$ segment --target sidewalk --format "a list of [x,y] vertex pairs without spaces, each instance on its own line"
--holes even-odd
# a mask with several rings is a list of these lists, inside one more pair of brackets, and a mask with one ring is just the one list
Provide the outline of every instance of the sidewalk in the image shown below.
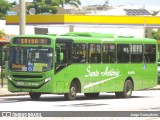
[[[24,95],[28,95],[28,93],[26,92],[14,92],[16,93],[9,92],[6,84],[4,84],[3,89],[0,85],[0,97],[7,96],[17,96]],[[155,87],[148,89],[149,90],[160,90],[160,84]]]
[[[15,93],[9,92],[6,84],[3,85],[3,88],[0,86],[0,97],[3,97],[3,96],[20,96],[20,95],[28,95],[28,93],[25,92],[15,92]],[[1,85],[1,84],[0,84]]]

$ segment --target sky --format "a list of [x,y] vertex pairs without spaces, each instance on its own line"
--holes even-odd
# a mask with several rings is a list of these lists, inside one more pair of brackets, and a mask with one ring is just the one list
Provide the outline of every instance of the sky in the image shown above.
[[[160,6],[160,0],[109,0],[109,4],[110,6],[125,5],[131,4],[134,5],[153,5]],[[93,5],[103,5],[104,4],[106,0],[81,0],[81,4],[82,6]],[[18,4],[19,0],[9,0],[7,1],[12,2],[16,1]],[[27,2],[31,2],[34,0],[24,0]]]

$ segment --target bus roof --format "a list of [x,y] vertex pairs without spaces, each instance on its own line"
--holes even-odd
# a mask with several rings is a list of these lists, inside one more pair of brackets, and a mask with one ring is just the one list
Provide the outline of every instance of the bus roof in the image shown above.
[[117,35],[115,34],[109,34],[101,33],[87,32],[71,32],[67,33],[60,36],[69,36],[82,37],[89,37],[100,38],[104,37],[105,38],[113,38]]
[[69,32],[69,33],[58,36],[56,37],[61,38],[59,37],[66,38],[70,38],[74,40],[76,42],[93,42],[94,39],[94,42],[100,42],[104,43],[111,42],[115,41],[113,42],[117,43],[130,43],[128,42],[137,43],[144,43],[142,42],[149,43],[154,43],[158,42],[154,39],[148,38],[137,38],[133,36],[119,36],[115,34],[109,34],[101,33],[85,32]]
[[147,38],[136,38],[132,36],[119,36],[115,34],[96,33],[92,32],[70,32],[65,34],[59,35],[54,34],[42,35],[21,35],[15,36],[12,38],[18,37],[22,37],[20,38],[25,37],[23,38],[27,37],[36,38],[36,37],[41,38],[39,37],[46,38],[55,39],[57,38],[66,39],[64,38],[68,39],[72,39],[74,42],[81,43],[79,42],[84,43],[93,43],[93,41],[94,39],[94,42],[99,43],[97,42],[103,43],[107,43],[107,42],[111,43],[115,42],[113,43],[144,43],[142,42],[147,43],[154,43],[154,45],[157,41],[155,39]]

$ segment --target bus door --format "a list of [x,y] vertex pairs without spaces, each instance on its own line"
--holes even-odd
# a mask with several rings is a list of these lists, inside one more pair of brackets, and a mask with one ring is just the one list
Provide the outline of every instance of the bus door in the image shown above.
[[57,91],[56,89],[57,93],[65,92],[63,91],[68,90],[69,86],[68,86],[66,86],[66,83],[69,85],[68,82],[68,80],[69,74],[67,69],[64,70],[64,68],[65,68],[71,64],[72,62],[72,47],[73,41],[70,39],[62,39],[58,38],[56,41],[56,57],[55,70],[55,74],[57,74],[57,80],[56,85]]
[[56,72],[57,72],[67,66],[71,64],[72,62],[72,47],[73,41],[70,39],[64,39],[58,38],[56,41],[56,57],[57,55],[56,62]]

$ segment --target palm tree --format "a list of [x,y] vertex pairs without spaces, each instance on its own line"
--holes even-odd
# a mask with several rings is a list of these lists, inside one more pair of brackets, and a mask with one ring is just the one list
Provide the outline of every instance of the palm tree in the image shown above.
[[78,9],[80,7],[81,3],[81,1],[79,0],[60,0],[60,3],[63,9],[65,3],[66,4],[72,4],[76,6]]
[[72,0],[72,1],[69,2],[69,4],[71,4],[75,6],[80,10],[81,8],[80,4],[77,2]]

